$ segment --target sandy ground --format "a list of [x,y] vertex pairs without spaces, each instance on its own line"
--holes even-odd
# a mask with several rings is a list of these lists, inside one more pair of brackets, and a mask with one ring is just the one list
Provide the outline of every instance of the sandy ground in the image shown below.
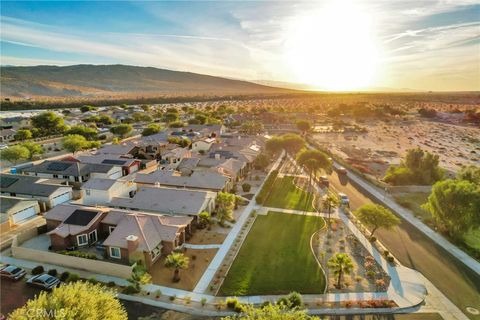
[[439,154],[441,166],[454,173],[463,165],[476,164],[480,163],[480,128],[468,126],[462,126],[426,120],[415,117],[407,121],[395,120],[388,123],[381,121],[374,121],[359,124],[368,129],[368,133],[318,133],[314,135],[315,139],[329,148],[338,155],[347,158],[352,158],[362,160],[374,160],[380,163],[370,169],[381,177],[388,165],[381,166],[382,161],[391,164],[398,164],[408,149],[419,147],[434,154]]
[[192,244],[222,244],[225,239],[227,235],[227,234],[219,232],[218,232],[214,229],[220,228],[222,228],[218,226],[214,226],[210,230],[204,229],[196,230],[192,237],[187,241],[187,243]]
[[195,249],[187,249],[185,254],[189,259],[190,261],[188,269],[182,270],[180,272],[180,281],[175,284],[172,280],[174,271],[165,267],[164,265],[165,261],[165,257],[160,258],[151,269],[150,273],[152,276],[152,283],[165,286],[191,291],[193,290],[198,281],[201,277],[217,252],[217,249],[209,249],[207,250],[203,249],[199,250]]

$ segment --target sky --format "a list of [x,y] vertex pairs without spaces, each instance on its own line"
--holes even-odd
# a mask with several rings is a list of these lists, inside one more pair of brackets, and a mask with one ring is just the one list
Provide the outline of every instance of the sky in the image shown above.
[[419,0],[411,1],[381,0],[371,1],[339,0],[321,1],[172,1],[168,2],[112,1],[36,1],[1,1],[0,41],[2,65],[122,64],[148,66],[248,80],[264,80],[307,84],[314,88],[325,90],[408,90],[463,91],[480,90],[480,5],[477,0]]

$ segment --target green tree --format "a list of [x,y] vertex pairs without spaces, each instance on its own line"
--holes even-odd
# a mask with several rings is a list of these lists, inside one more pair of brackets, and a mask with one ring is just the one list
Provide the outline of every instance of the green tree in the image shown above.
[[85,106],[80,107],[80,111],[83,113],[84,113],[95,110],[96,108],[93,106],[87,105],[83,105]]
[[28,149],[29,151],[29,159],[32,160],[35,155],[44,153],[44,151],[43,147],[39,144],[32,142],[25,142],[21,144],[20,145]]
[[320,151],[316,150],[302,150],[297,156],[297,162],[300,166],[304,167],[309,174],[309,186],[311,183],[312,177],[315,177],[318,170],[323,169],[330,172],[332,164],[328,156],[324,153]]
[[282,136],[281,137],[283,141],[283,147],[290,155],[295,156],[300,150],[304,148],[305,144],[305,140],[303,138],[296,134],[286,134]]
[[173,281],[176,282],[180,281],[179,272],[182,269],[187,269],[189,265],[189,258],[187,257],[182,253],[171,252],[166,258],[165,261],[165,265],[167,268],[174,269],[174,272]]
[[144,112],[136,112],[132,114],[132,118],[134,121],[135,122],[149,122],[153,121],[153,118],[148,114]]
[[166,113],[163,118],[164,122],[171,123],[169,122],[174,122],[178,121],[179,117],[178,118],[178,113],[174,113],[171,112],[167,113]]
[[97,121],[95,121],[97,124],[110,125],[114,123],[115,123],[115,119],[107,115],[100,115]]
[[[112,290],[106,288],[98,284],[93,284],[88,282],[78,281],[59,286],[50,293],[43,291],[30,300],[22,307],[15,310],[9,315],[9,319],[14,320],[22,320],[27,319],[31,320],[58,319],[78,319],[101,320],[127,320],[127,314],[119,300],[116,297],[116,293]],[[44,309],[45,313],[37,312]]]
[[457,177],[457,179],[462,180],[466,180],[478,185],[480,185],[480,167],[478,166],[471,165],[469,166],[464,167],[458,172]]
[[142,136],[149,136],[158,133],[162,130],[162,127],[158,124],[149,124],[142,132]]
[[87,141],[85,137],[84,137],[80,135],[73,134],[75,135],[68,135],[64,137],[62,143],[63,143],[63,147],[68,151],[73,153],[74,154],[79,151],[85,150],[90,148],[97,147],[98,143],[96,142],[91,142]]
[[8,161],[14,164],[16,164],[18,161],[25,160],[29,159],[30,155],[30,151],[25,147],[20,145],[14,145],[5,149],[0,152],[1,159]]
[[170,128],[181,128],[185,125],[183,121],[173,121],[175,122],[170,122],[169,125]]
[[152,278],[150,274],[148,273],[147,273],[146,269],[141,261],[138,261],[132,271],[131,277],[127,280],[132,283],[137,290],[140,290],[141,286],[141,285],[145,285],[151,283]]
[[304,120],[298,120],[296,123],[297,128],[301,131],[305,133],[306,132],[310,131],[311,127],[312,126],[310,121]]
[[283,140],[282,138],[278,136],[275,136],[266,141],[266,150],[271,153],[274,154],[276,154],[282,150],[284,146],[283,144]]
[[208,121],[208,117],[206,115],[202,114],[198,114],[195,116],[195,120],[199,121],[199,124],[204,124]]
[[342,276],[345,274],[349,274],[353,269],[353,262],[351,258],[348,254],[344,253],[337,253],[331,257],[328,261],[328,268],[333,271],[334,274],[337,278],[337,287],[339,290],[342,286]]
[[235,195],[230,193],[223,192],[219,192],[217,195],[216,201],[217,209],[217,217],[220,221],[222,224],[225,220],[229,221],[233,219],[233,212],[235,205]]
[[50,111],[46,111],[48,112],[43,112],[35,116],[31,117],[31,123],[34,128],[38,129],[40,133],[44,135],[53,134],[63,133],[67,128],[64,123],[63,118]]
[[321,320],[317,317],[308,315],[305,310],[291,310],[286,306],[282,304],[268,304],[260,308],[256,308],[252,305],[244,305],[244,309],[240,315],[222,318],[222,320]]
[[72,127],[65,133],[68,135],[80,135],[84,137],[89,141],[94,140],[97,138],[97,130],[93,128],[88,127],[81,125],[77,125]]
[[133,130],[133,128],[131,125],[127,124],[121,124],[111,128],[110,131],[114,134],[119,136],[122,138],[123,138]]
[[388,209],[380,205],[376,204],[365,204],[355,211],[355,214],[362,223],[371,229],[370,237],[373,238],[375,232],[378,228],[382,228],[389,229],[399,224],[401,220],[396,216]]
[[250,135],[254,135],[262,133],[264,131],[264,127],[262,123],[257,121],[246,121],[241,125],[240,132]]
[[259,170],[263,170],[267,168],[270,163],[270,158],[266,153],[262,153],[258,155],[253,164],[255,169]]
[[324,196],[322,203],[323,209],[327,211],[328,215],[328,223],[330,227],[330,217],[332,210],[338,207],[340,203],[340,201],[337,196],[334,195],[330,193],[328,193],[328,194]]
[[480,226],[480,187],[477,185],[467,180],[453,180],[450,179],[438,182],[433,187],[427,202],[423,207],[426,210],[431,213],[435,220],[445,226],[451,236],[455,239],[460,240],[466,231]]
[[140,106],[142,109],[143,110],[146,112],[150,111],[151,107],[150,105],[144,105],[146,104]]
[[14,135],[15,140],[23,141],[24,140],[31,139],[33,136],[32,132],[28,129],[19,129]]

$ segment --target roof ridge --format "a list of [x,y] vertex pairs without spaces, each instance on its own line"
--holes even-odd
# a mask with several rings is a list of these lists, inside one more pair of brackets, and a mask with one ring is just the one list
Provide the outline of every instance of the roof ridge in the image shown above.
[[151,251],[151,249],[149,245],[145,235],[143,231],[143,229],[140,224],[139,219],[138,219],[140,215],[133,214],[135,221],[136,221],[140,231],[141,235],[143,238],[146,246],[149,251]]

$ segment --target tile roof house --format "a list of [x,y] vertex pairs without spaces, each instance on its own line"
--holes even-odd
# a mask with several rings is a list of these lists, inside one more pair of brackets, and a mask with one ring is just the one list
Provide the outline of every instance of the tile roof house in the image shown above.
[[158,170],[148,174],[137,174],[135,180],[138,184],[149,185],[163,186],[177,188],[196,189],[214,191],[212,192],[228,191],[231,187],[231,182],[229,177],[217,172],[205,170],[200,170],[194,171],[190,176],[182,176],[179,172]]
[[116,208],[170,215],[185,215],[195,217],[203,211],[212,212],[215,206],[216,193],[210,191],[206,191],[166,188],[153,187],[139,187],[136,193],[132,198],[124,197],[114,197],[109,205]]
[[14,136],[16,132],[16,130],[12,129],[3,129],[1,130],[0,131],[0,142],[9,142],[14,140]]
[[82,183],[86,181],[91,177],[96,177],[116,179],[122,177],[122,168],[120,165],[110,164],[102,164],[82,163],[75,161],[54,161],[46,160],[39,164],[27,168],[23,170],[24,173],[31,176],[35,176],[47,178],[51,178],[64,179],[69,181]]
[[47,222],[48,235],[50,236],[51,244],[53,250],[63,250],[71,248],[77,248],[91,245],[97,242],[99,238],[98,231],[99,225],[102,219],[106,214],[109,209],[103,208],[99,208],[70,205],[60,205],[47,212],[45,215]]
[[0,196],[0,223],[6,223],[10,226],[20,224],[24,222],[33,217],[37,216],[40,211],[40,207],[38,201],[33,199],[20,198],[14,197]]
[[99,154],[95,154],[86,156],[85,155],[77,156],[76,158],[80,163],[95,164],[104,164],[122,166],[122,177],[135,172],[139,170],[141,161],[137,159],[124,157],[119,155]]
[[17,174],[16,175],[8,174],[0,174],[0,191],[2,195],[14,197],[28,198],[32,198],[38,201],[40,206],[40,211],[45,211],[60,204],[72,200],[72,187],[68,185],[48,183],[43,178]]
[[[111,230],[110,234],[103,243],[106,248],[109,259],[116,259],[126,263],[130,263],[134,261],[142,260],[147,268],[150,268],[158,259],[162,254],[167,255],[180,245],[184,243],[186,234],[189,230],[193,218],[184,216],[182,217],[172,217],[139,213],[125,213],[124,215]],[[117,215],[114,220],[118,219],[118,212]],[[112,213],[111,211],[106,218]]]
[[237,179],[237,180],[245,174],[246,163],[239,160],[232,158],[230,158],[225,160],[219,164],[213,167],[212,169],[217,171],[233,179]]

